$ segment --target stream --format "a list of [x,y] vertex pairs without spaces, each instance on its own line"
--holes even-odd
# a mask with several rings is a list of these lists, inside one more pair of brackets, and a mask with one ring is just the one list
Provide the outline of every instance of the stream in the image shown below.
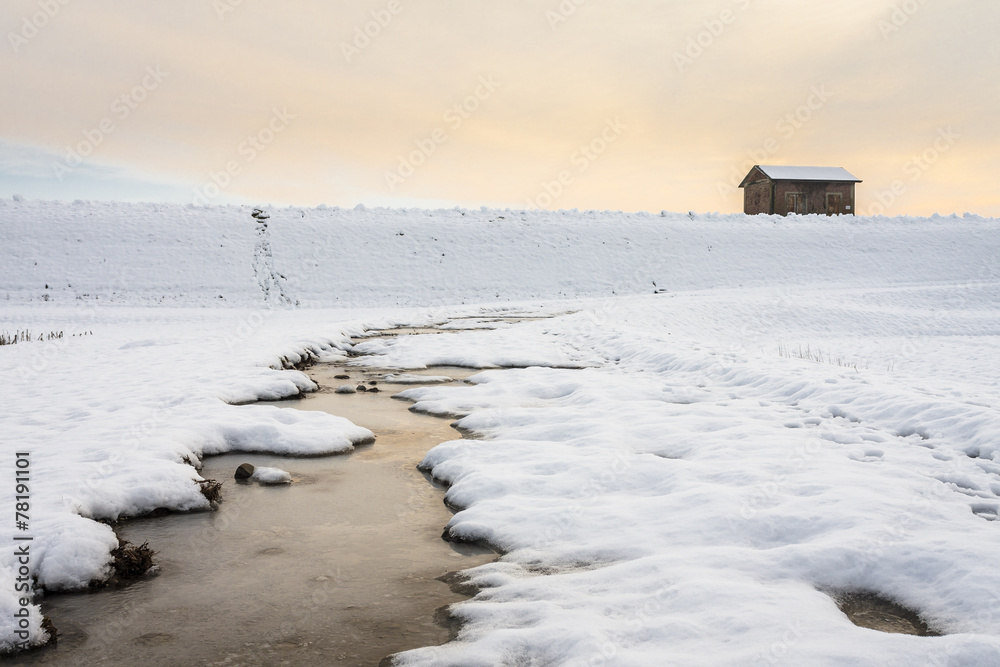
[[[409,404],[390,396],[412,386],[384,382],[385,370],[320,364],[307,371],[321,386],[320,392],[273,404],[286,409],[323,410],[375,431],[377,441],[346,455],[312,458],[293,458],[255,454],[230,454],[206,458],[201,475],[225,482],[218,511],[129,520],[116,527],[120,538],[155,549],[156,572],[130,584],[82,594],[49,594],[42,606],[60,632],[58,644],[9,659],[11,665],[375,665],[394,652],[447,642],[450,630],[434,621],[437,609],[464,599],[439,578],[493,560],[497,554],[478,546],[450,544],[439,537],[451,514],[443,503],[443,489],[415,468],[431,446],[461,437],[445,420],[408,411]],[[234,480],[235,468],[242,463],[282,468],[292,474],[293,484],[268,487]],[[334,394],[338,385],[378,382],[379,393]],[[437,367],[415,373],[464,379],[473,370]],[[350,381],[333,379],[349,373]]]

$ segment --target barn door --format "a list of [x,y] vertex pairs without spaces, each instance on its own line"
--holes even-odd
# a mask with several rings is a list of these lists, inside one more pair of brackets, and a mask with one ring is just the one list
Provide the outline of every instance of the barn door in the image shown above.
[[842,195],[839,193],[827,193],[826,197],[827,203],[827,215],[839,215],[841,212],[841,199]]
[[807,196],[803,193],[786,193],[786,210],[789,214],[793,213],[801,215],[804,215],[808,213],[808,201]]

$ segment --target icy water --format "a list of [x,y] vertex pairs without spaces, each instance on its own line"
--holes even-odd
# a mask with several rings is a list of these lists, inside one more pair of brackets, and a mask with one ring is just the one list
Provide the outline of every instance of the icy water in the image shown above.
[[[137,545],[147,541],[157,553],[158,574],[124,587],[91,594],[48,596],[42,606],[62,634],[56,646],[10,660],[8,664],[101,665],[375,665],[394,652],[448,641],[450,632],[433,621],[437,608],[463,599],[437,578],[493,560],[496,555],[478,547],[453,545],[439,539],[450,514],[443,504],[443,491],[414,467],[435,444],[460,437],[447,421],[410,412],[408,403],[390,398],[392,394],[414,385],[379,384],[380,393],[332,394],[336,386],[379,380],[385,371],[323,365],[308,371],[324,389],[303,399],[275,404],[290,409],[323,410],[349,419],[376,432],[377,442],[348,455],[318,458],[287,458],[265,455],[228,455],[206,459],[202,475],[225,482],[219,511],[135,520],[121,525],[118,535]],[[235,482],[232,475],[241,462],[284,468],[294,476],[291,486],[269,487]],[[472,373],[468,369],[434,368],[417,373],[462,378]],[[347,372],[351,381],[332,378]]]

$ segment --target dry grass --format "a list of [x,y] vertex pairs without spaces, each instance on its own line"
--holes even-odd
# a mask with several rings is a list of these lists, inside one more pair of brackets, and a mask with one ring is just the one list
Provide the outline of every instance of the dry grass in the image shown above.
[[41,628],[47,632],[49,636],[49,638],[45,644],[47,646],[57,643],[59,634],[51,619],[47,616],[43,616]]
[[[52,331],[35,335],[28,330],[17,330],[12,334],[5,331],[0,333],[0,346],[5,345],[10,345],[22,342],[48,341],[61,339],[66,337],[63,331]],[[71,334],[70,337],[93,335],[89,330],[88,332],[76,333]]]
[[789,346],[779,343],[778,348],[779,356],[786,358],[797,358],[811,361],[819,363],[825,363],[845,368],[852,368],[856,371],[864,370],[868,370],[868,363],[848,360],[841,357],[833,357],[830,353],[825,353],[819,349],[814,350],[808,345],[804,348],[800,345],[794,350]]
[[216,505],[222,501],[222,495],[221,491],[223,483],[213,479],[206,479],[199,482],[201,492],[212,505]]
[[117,579],[122,580],[136,579],[144,575],[154,564],[153,557],[156,553],[148,547],[148,541],[138,546],[133,545],[126,540],[121,540],[118,547],[111,552],[113,559],[112,565]]

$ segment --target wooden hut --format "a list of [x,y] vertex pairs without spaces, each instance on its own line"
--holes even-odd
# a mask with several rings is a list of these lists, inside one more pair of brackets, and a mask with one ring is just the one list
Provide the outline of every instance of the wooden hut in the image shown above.
[[841,167],[770,166],[756,165],[743,180],[739,187],[744,189],[744,212],[749,215],[764,214],[774,214],[781,215],[798,214],[854,215],[856,210],[855,197],[855,184],[863,182]]

